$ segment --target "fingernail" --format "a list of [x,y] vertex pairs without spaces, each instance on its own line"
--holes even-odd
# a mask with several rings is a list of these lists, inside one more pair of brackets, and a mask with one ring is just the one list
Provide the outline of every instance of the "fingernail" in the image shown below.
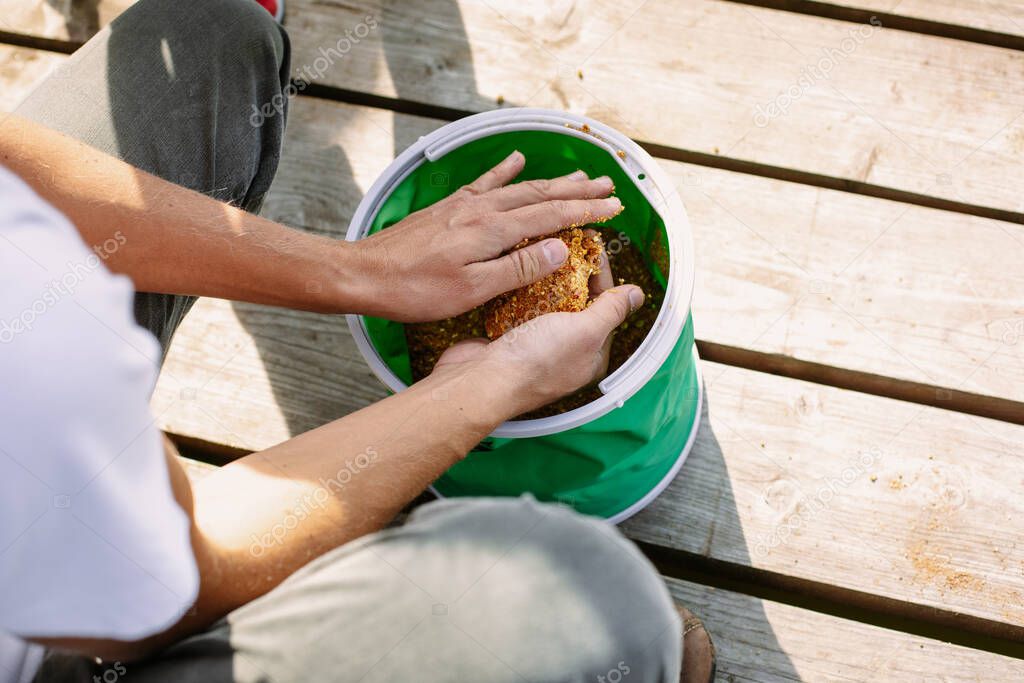
[[505,160],[508,161],[518,160],[518,158],[523,157],[522,153],[518,150],[514,150]]
[[603,185],[611,185],[612,182],[609,176],[602,176],[595,179],[595,182],[600,183]]
[[619,211],[623,207],[618,197],[611,197],[602,200],[602,211],[608,214],[613,214]]
[[628,296],[632,312],[636,310],[644,303],[645,296],[641,289],[637,288],[630,289]]
[[584,180],[588,178],[587,174],[583,170],[578,170],[566,176],[570,180],[577,181]]
[[568,255],[568,249],[564,242],[560,239],[548,239],[543,244],[543,249],[545,256],[551,265],[558,266],[565,262]]

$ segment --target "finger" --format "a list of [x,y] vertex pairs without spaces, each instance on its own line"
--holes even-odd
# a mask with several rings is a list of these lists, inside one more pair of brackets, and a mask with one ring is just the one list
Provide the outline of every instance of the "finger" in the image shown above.
[[525,156],[517,150],[513,152],[497,165],[482,175],[473,182],[462,189],[472,194],[481,194],[502,187],[513,180],[522,170],[525,165]]
[[633,312],[641,307],[645,299],[643,291],[635,285],[623,285],[606,290],[587,308],[575,315],[587,317],[598,325],[604,334],[609,334],[617,327]]
[[473,269],[476,281],[483,282],[483,294],[488,299],[498,295],[533,283],[558,269],[568,259],[568,248],[561,239],[552,238],[512,251],[505,255],[490,261],[471,264],[467,267]]
[[[608,256],[603,246],[602,247],[598,268],[598,272],[591,276],[588,283],[590,299],[595,299],[606,290],[611,288],[614,284],[613,276]],[[584,231],[588,237],[592,237],[598,234],[595,230],[589,229]]]
[[615,216],[623,210],[620,200],[616,197],[599,199],[554,200],[516,209],[499,214],[499,219],[502,223],[503,237],[505,243],[510,247],[528,238],[552,234],[563,228],[584,226],[589,223],[601,222]]
[[554,200],[590,199],[605,197],[613,191],[614,187],[611,179],[606,176],[591,180],[584,174],[582,179],[571,175],[559,178],[524,181],[503,187],[489,194],[487,198],[491,209],[499,211],[506,211],[542,202]]

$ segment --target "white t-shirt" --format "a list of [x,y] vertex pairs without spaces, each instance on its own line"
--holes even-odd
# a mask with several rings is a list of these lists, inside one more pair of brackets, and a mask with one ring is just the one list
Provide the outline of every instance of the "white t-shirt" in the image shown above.
[[8,170],[0,167],[0,682],[31,680],[43,650],[22,640],[31,637],[80,637],[134,640],[156,633],[175,623],[195,601],[199,578],[190,545],[188,517],[173,498],[160,435],[147,404],[156,379],[159,349],[154,337],[135,323],[132,312],[133,288],[127,277],[112,275],[102,263],[117,249],[128,247],[124,234],[115,231],[95,252],[85,245],[69,221]]

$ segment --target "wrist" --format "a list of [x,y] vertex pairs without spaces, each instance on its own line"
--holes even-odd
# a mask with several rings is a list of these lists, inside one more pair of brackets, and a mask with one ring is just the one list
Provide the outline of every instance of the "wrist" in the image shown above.
[[455,409],[468,418],[476,422],[485,435],[502,423],[532,408],[533,398],[530,394],[530,385],[524,376],[485,358],[435,370],[424,382],[429,382],[432,398],[443,401],[452,401]]
[[358,243],[332,239],[318,251],[318,263],[306,285],[307,291],[319,312],[340,314],[345,313],[372,314],[369,303],[373,300],[374,282],[376,271],[369,263]]

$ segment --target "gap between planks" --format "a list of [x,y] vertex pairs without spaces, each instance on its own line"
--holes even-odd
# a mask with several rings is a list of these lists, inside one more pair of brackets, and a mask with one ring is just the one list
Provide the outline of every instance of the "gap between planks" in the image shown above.
[[886,28],[1020,51],[1024,51],[1024,36],[960,24],[951,23],[904,14],[811,0],[724,0],[733,3],[867,25],[874,17]]
[[0,30],[0,44],[16,47],[20,47],[39,50],[67,55],[71,54],[83,45],[83,41],[50,38],[28,34]]
[[1024,404],[1018,401],[882,375],[805,360],[782,354],[765,352],[698,339],[696,342],[701,359],[727,365],[859,392],[1012,423],[1024,425]]

